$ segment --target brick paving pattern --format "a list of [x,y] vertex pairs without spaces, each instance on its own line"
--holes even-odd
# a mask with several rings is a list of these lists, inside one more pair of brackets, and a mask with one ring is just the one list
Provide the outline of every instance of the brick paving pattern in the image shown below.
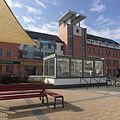
[[[17,120],[120,120],[120,87],[100,87],[98,90],[97,87],[90,87],[87,91],[86,88],[64,89],[55,89],[51,90],[54,91],[63,95],[64,95],[65,101],[65,108],[61,108],[61,104],[59,104],[57,105],[55,111],[53,108],[53,98],[51,97],[49,97],[49,103],[50,105],[48,109],[46,106],[46,104],[41,104],[39,98],[25,99],[16,100],[0,101],[0,120],[6,120],[10,119]],[[60,102],[62,101],[57,101]]]

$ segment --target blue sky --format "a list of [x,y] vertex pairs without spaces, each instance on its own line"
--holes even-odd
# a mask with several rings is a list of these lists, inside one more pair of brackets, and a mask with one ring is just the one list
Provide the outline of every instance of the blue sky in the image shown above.
[[28,30],[57,35],[58,33],[58,21],[61,16],[67,11],[70,10],[74,11],[78,13],[81,13],[87,16],[87,18],[83,21],[81,22],[81,26],[87,28],[87,33],[100,36],[103,37],[112,39],[118,41],[116,42],[120,42],[120,0],[6,0],[6,1],[13,12],[24,29],[28,29]]

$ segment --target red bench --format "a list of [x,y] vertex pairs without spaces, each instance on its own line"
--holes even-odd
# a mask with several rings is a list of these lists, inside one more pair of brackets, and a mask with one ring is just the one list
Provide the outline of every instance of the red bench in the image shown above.
[[37,97],[41,98],[42,96],[42,98],[46,97],[47,103],[47,107],[48,105],[48,98],[46,93],[45,90],[44,84],[37,83],[27,84],[23,83],[25,84],[1,84],[0,87],[0,100],[7,100],[16,99],[31,98]]
[[49,96],[54,97],[54,110],[56,107],[56,100],[57,98],[61,98],[62,100],[62,108],[64,108],[64,99],[63,95],[61,95],[57,93],[53,92],[49,90],[46,90],[46,92]]

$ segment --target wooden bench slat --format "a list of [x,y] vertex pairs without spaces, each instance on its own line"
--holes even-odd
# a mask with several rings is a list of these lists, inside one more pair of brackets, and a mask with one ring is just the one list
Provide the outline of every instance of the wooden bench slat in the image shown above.
[[18,94],[23,94],[34,93],[38,93],[42,92],[42,88],[41,90],[29,91],[16,92],[8,92],[0,93],[0,95],[5,95]]
[[45,97],[47,95],[43,94],[31,94],[29,95],[21,95],[9,96],[4,96],[0,97],[0,100],[4,100],[17,99],[29,98],[38,97]]

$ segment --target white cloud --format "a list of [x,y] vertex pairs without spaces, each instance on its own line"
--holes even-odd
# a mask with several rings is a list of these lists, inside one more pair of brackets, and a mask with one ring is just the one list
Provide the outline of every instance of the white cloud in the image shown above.
[[115,40],[120,40],[120,26],[116,27],[118,28],[113,29],[107,28],[103,29],[99,29],[98,31],[98,29],[94,29],[91,27],[86,25],[84,20],[83,22],[82,20],[81,25],[82,27],[87,28],[87,33],[90,34],[97,35],[98,36],[107,38]]
[[91,6],[90,11],[99,12],[101,12],[105,10],[106,6],[107,5],[102,4],[101,1],[102,0],[93,0],[92,7]]
[[36,3],[45,9],[46,9],[46,7],[44,3],[40,0],[35,0]]
[[58,34],[58,30],[57,32],[58,27],[58,23],[56,22],[52,22],[48,24],[44,24],[43,26],[39,27],[37,27],[31,24],[27,26],[29,27],[26,29],[30,29],[29,30],[38,32],[51,34],[56,35]]
[[38,14],[42,14],[42,11],[39,9],[34,8],[26,5],[25,7],[27,8],[27,12],[30,13]]
[[24,6],[18,2],[19,1],[15,2],[12,2],[12,0],[5,0],[10,7],[14,7],[21,8]]
[[108,27],[112,25],[115,25],[113,26],[118,25],[118,22],[115,20],[110,19],[103,16],[103,15],[99,15],[101,16],[98,16],[97,21],[96,19],[97,23],[96,25],[99,25],[104,27]]
[[56,6],[60,4],[59,3],[62,1],[60,0],[46,0],[46,2]]
[[36,21],[30,17],[23,16],[22,18],[25,24],[26,23],[35,23]]

